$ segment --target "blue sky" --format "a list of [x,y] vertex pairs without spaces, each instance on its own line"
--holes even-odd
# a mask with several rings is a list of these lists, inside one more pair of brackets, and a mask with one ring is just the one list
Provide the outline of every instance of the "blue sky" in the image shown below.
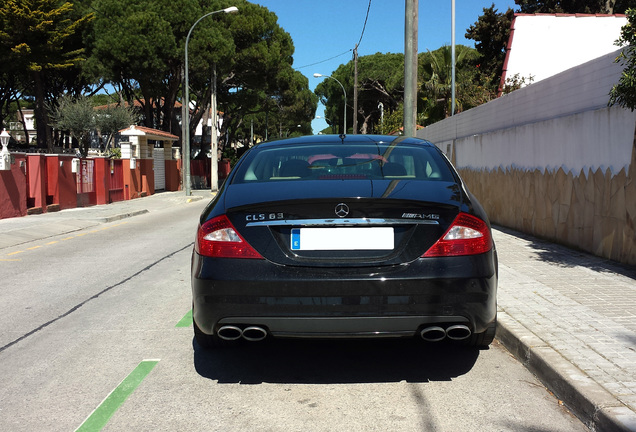
[[[352,60],[352,50],[359,41],[358,56],[380,53],[390,53],[404,52],[404,22],[405,0],[372,0],[369,9],[369,0],[256,0],[251,2],[264,6],[277,15],[279,25],[291,35],[295,48],[294,67],[307,76],[312,90],[325,78],[313,78],[314,73],[329,75],[340,65]],[[442,1],[419,0],[418,52],[433,50],[451,43],[451,0]],[[464,38],[466,29],[477,21],[483,10],[494,3],[497,10],[502,13],[510,7],[516,9],[515,0],[456,0],[456,43],[474,47],[473,41]],[[328,125],[321,119],[311,122],[315,134]],[[316,116],[324,116],[324,107],[319,105]],[[364,28],[368,8],[369,10],[367,22]]]

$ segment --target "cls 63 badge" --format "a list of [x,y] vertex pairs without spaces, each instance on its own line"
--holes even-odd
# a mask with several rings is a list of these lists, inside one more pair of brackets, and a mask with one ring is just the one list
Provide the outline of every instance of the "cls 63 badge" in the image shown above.
[[250,214],[246,215],[246,221],[250,222],[257,221],[277,220],[284,219],[284,215],[281,211],[281,213],[268,213]]

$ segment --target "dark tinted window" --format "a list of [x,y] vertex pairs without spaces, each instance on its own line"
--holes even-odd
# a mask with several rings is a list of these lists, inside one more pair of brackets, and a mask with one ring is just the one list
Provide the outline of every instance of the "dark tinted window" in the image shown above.
[[434,181],[453,181],[453,176],[445,160],[435,148],[411,144],[371,143],[345,145],[339,144],[289,144],[278,146],[255,148],[241,165],[233,181],[235,183],[293,181],[343,179],[349,180],[388,179],[404,179]]

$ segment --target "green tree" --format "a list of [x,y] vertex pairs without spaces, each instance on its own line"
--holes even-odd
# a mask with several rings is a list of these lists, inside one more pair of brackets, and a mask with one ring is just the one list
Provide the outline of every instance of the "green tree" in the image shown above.
[[[19,94],[16,75],[12,74],[5,70],[0,70],[0,130],[4,128],[8,128],[7,119],[10,118],[13,113],[11,111],[12,101],[17,100]],[[4,58],[1,53],[0,58]]]
[[52,126],[62,131],[68,132],[77,142],[81,153],[83,157],[87,156],[91,141],[91,134],[96,129],[95,113],[90,99],[84,96],[74,97],[67,94],[58,99],[56,107],[49,107],[51,122]]
[[[357,133],[371,133],[380,123],[381,112],[380,103],[384,110],[387,115],[396,109],[403,100],[404,84],[404,54],[386,53],[378,53],[358,58],[358,109],[357,113],[359,129]],[[326,78],[316,87],[315,92],[325,107],[325,115],[332,129],[342,132],[342,127],[344,112],[344,96],[342,88],[335,80]],[[340,81],[345,89],[347,96],[347,131],[353,123],[354,65],[352,60],[346,64],[339,66],[337,70],[329,75]]]
[[383,54],[377,53],[372,55],[360,57],[358,61],[359,82],[358,103],[358,117],[359,133],[371,133],[381,122],[381,113],[384,109],[388,113],[395,111],[403,100],[404,90],[404,56],[400,53],[391,53]]
[[505,12],[498,12],[493,2],[490,8],[483,8],[483,15],[478,17],[478,21],[466,30],[465,38],[475,40],[475,48],[480,56],[474,59],[473,63],[476,68],[473,80],[483,90],[476,99],[488,99],[489,95],[496,96],[498,87],[500,83],[512,21],[514,17],[514,11],[510,8]]
[[[426,53],[420,56],[419,61],[421,69],[421,88],[420,92],[424,99],[425,103],[422,111],[427,113],[427,121],[432,122],[446,118],[451,115],[452,95],[452,51],[450,46],[444,46],[434,51]],[[471,68],[470,60],[477,56],[474,49],[461,45],[456,45],[456,111],[461,112],[464,108],[466,88],[470,87],[474,84],[469,81],[469,75],[462,72],[467,68]],[[466,108],[470,108],[469,102]]]
[[133,108],[128,106],[112,104],[95,111],[95,126],[103,138],[106,134],[107,140],[103,150],[108,151],[108,150],[118,132],[123,129],[138,122],[138,112]]
[[130,104],[137,99],[141,106],[145,125],[171,131],[171,123],[180,85],[184,42],[190,22],[194,22],[198,8],[197,1],[141,0],[126,2],[118,0],[96,0],[93,5],[98,12],[95,24],[95,35],[94,48],[89,63],[90,70],[105,77]]
[[52,142],[48,125],[48,114],[45,105],[49,92],[49,84],[58,73],[75,68],[85,60],[83,47],[78,45],[78,37],[87,27],[93,18],[93,14],[78,15],[72,3],[55,0],[5,0],[0,8],[0,43],[3,56],[3,66],[6,65],[8,72],[26,77],[25,90],[34,96],[36,125],[38,138],[38,147],[51,149]]
[[[404,54],[375,54],[358,58],[358,117],[360,128],[357,133],[369,133],[374,132],[391,133],[400,130],[403,121],[394,114],[402,109],[404,94]],[[418,124],[425,124],[443,119],[450,113],[451,101],[451,48],[446,46],[432,52],[422,53],[418,56],[419,69],[418,80],[420,87],[418,98]],[[473,76],[475,68],[472,61],[478,56],[476,50],[459,44],[456,48],[456,100],[459,111],[470,108],[479,104],[479,100],[474,94]],[[343,119],[344,97],[342,89],[335,80],[327,78],[316,87],[315,93],[325,107],[325,115],[328,123],[334,131],[340,131]],[[347,94],[347,130],[351,126],[352,116],[353,72],[353,61],[340,66],[330,75],[342,83]]]
[[610,94],[609,105],[616,104],[624,108],[628,108],[633,111],[636,107],[636,9],[629,9],[627,12],[628,23],[621,29],[621,37],[616,41],[616,45],[624,47],[621,53],[616,60],[622,64],[624,68],[618,83],[611,89]]
[[233,16],[228,26],[234,45],[234,53],[228,61],[218,63],[219,73],[223,78],[219,86],[219,105],[226,114],[222,132],[227,132],[230,143],[240,134],[247,138],[249,125],[243,120],[249,116],[255,119],[255,130],[264,136],[266,127],[268,138],[287,134],[288,130],[298,131],[297,125],[301,124],[301,131],[311,132],[310,123],[314,115],[317,102],[309,89],[307,78],[292,68],[294,48],[291,36],[278,25],[276,15],[264,7],[246,2],[236,4],[240,12]]
[[[269,127],[268,136],[281,138],[291,136],[312,134],[311,123],[316,110],[318,98],[309,88],[308,79],[301,73],[290,68],[280,74],[279,89],[274,95],[269,97],[261,92],[254,109],[249,111],[259,126]],[[251,125],[238,119],[237,127],[233,128],[240,134],[241,127],[247,129]],[[247,136],[246,129],[243,136]],[[268,108],[265,112],[262,108]]]
[[[102,72],[130,103],[134,98],[142,105],[145,125],[180,134],[179,117],[180,109],[174,108],[182,89],[185,39],[192,25],[205,14],[235,5],[239,10],[238,14],[228,15],[221,13],[206,18],[194,28],[189,41],[188,53],[189,65],[191,136],[199,122],[209,111],[212,91],[211,78],[216,70],[217,108],[225,114],[220,138],[227,134],[231,142],[240,132],[245,119],[249,116],[265,117],[283,110],[290,119],[301,110],[290,107],[299,103],[299,98],[307,101],[308,83],[298,86],[298,80],[291,67],[294,48],[290,35],[277,25],[277,16],[265,8],[242,0],[214,0],[203,2],[195,0],[137,0],[133,2],[123,2],[119,0],[95,0],[95,6],[100,12],[96,25],[96,37],[94,54],[91,60],[91,67]],[[313,117],[304,110],[307,124]]]
[[392,111],[390,111],[385,115],[383,120],[377,129],[379,134],[401,134],[403,129],[403,122],[404,118],[403,103],[400,103],[397,108]]

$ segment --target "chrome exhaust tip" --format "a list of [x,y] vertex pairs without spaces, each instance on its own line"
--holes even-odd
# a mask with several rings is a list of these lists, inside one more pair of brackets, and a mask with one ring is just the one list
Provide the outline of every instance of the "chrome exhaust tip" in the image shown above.
[[420,335],[423,340],[430,342],[437,342],[443,340],[446,336],[446,331],[442,327],[436,326],[430,326],[432,327],[427,327],[421,330]]
[[227,325],[220,328],[217,333],[218,337],[224,340],[228,341],[232,341],[240,339],[243,334],[243,330],[241,328],[231,325]]
[[242,336],[245,340],[253,342],[261,341],[267,337],[267,331],[261,327],[253,326],[249,326],[242,331]]
[[454,325],[446,328],[446,334],[449,339],[456,340],[462,340],[466,339],[471,336],[471,330],[467,326],[463,325]]

